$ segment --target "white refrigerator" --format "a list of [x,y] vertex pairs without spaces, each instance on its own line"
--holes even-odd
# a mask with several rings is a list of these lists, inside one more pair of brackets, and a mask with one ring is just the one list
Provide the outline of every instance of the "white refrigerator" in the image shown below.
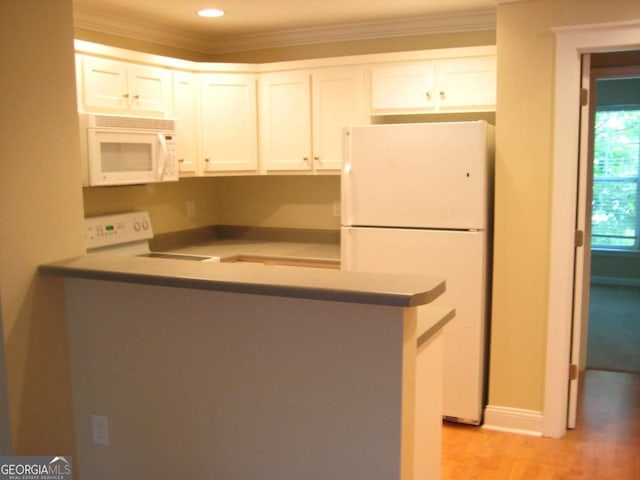
[[435,302],[456,308],[456,316],[444,329],[444,368],[443,417],[448,420],[480,425],[485,402],[490,285],[492,202],[493,127],[484,121],[439,123],[375,125],[344,127],[343,142],[341,261],[344,270],[436,275],[446,279],[446,292]]

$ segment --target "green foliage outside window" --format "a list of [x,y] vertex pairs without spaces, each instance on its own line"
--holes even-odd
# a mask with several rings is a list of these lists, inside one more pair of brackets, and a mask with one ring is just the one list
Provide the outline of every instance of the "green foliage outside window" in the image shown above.
[[640,161],[640,110],[606,110],[596,112],[595,126],[592,216],[592,248],[638,249],[638,235],[639,221],[638,217]]

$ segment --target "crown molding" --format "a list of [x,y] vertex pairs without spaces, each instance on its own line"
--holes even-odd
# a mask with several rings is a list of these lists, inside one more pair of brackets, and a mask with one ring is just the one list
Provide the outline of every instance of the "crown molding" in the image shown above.
[[131,39],[191,50],[202,53],[208,53],[211,46],[211,39],[187,31],[169,28],[153,23],[131,18],[125,18],[77,6],[74,2],[73,11],[74,28],[83,29],[91,31]]
[[359,40],[399,37],[405,37],[418,35],[472,31],[494,30],[496,26],[496,20],[495,11],[491,10],[452,15],[446,15],[361,23],[341,24],[332,26],[285,30],[271,33],[230,37],[219,40],[212,47],[212,53],[226,53],[280,47]]
[[148,22],[109,15],[74,6],[74,27],[87,30],[194,51],[210,55],[292,46],[369,39],[400,37],[434,34],[495,30],[496,26],[496,15],[494,9],[455,14],[361,23],[340,24],[331,26],[284,30],[260,34],[219,37],[210,37],[186,31],[164,27]]

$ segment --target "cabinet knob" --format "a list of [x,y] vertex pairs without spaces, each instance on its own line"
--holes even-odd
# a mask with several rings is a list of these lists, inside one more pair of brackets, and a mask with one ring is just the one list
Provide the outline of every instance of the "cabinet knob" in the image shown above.
[[136,94],[138,95],[134,95],[133,98],[137,100],[138,99],[140,98],[140,95]]
[[211,160],[208,158],[203,159],[206,161],[204,162],[208,162]]
[[303,157],[303,161],[307,163],[309,162],[309,158],[307,157]]
[[185,160],[183,158],[179,158],[181,159],[178,159],[179,164],[180,163],[184,163]]
[[123,98],[129,98],[129,94],[128,93],[124,93],[126,94],[123,94]]
[[431,91],[427,91],[426,94],[426,99],[427,101],[431,101],[432,97]]
[[439,92],[440,98],[442,100],[446,99],[446,92],[442,91]]

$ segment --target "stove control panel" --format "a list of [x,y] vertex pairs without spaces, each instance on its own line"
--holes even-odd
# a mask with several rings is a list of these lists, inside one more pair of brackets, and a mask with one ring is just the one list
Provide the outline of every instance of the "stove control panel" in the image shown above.
[[153,238],[153,233],[150,218],[148,212],[144,211],[132,212],[85,218],[85,247],[88,250],[109,246],[113,246],[142,241],[146,241]]

